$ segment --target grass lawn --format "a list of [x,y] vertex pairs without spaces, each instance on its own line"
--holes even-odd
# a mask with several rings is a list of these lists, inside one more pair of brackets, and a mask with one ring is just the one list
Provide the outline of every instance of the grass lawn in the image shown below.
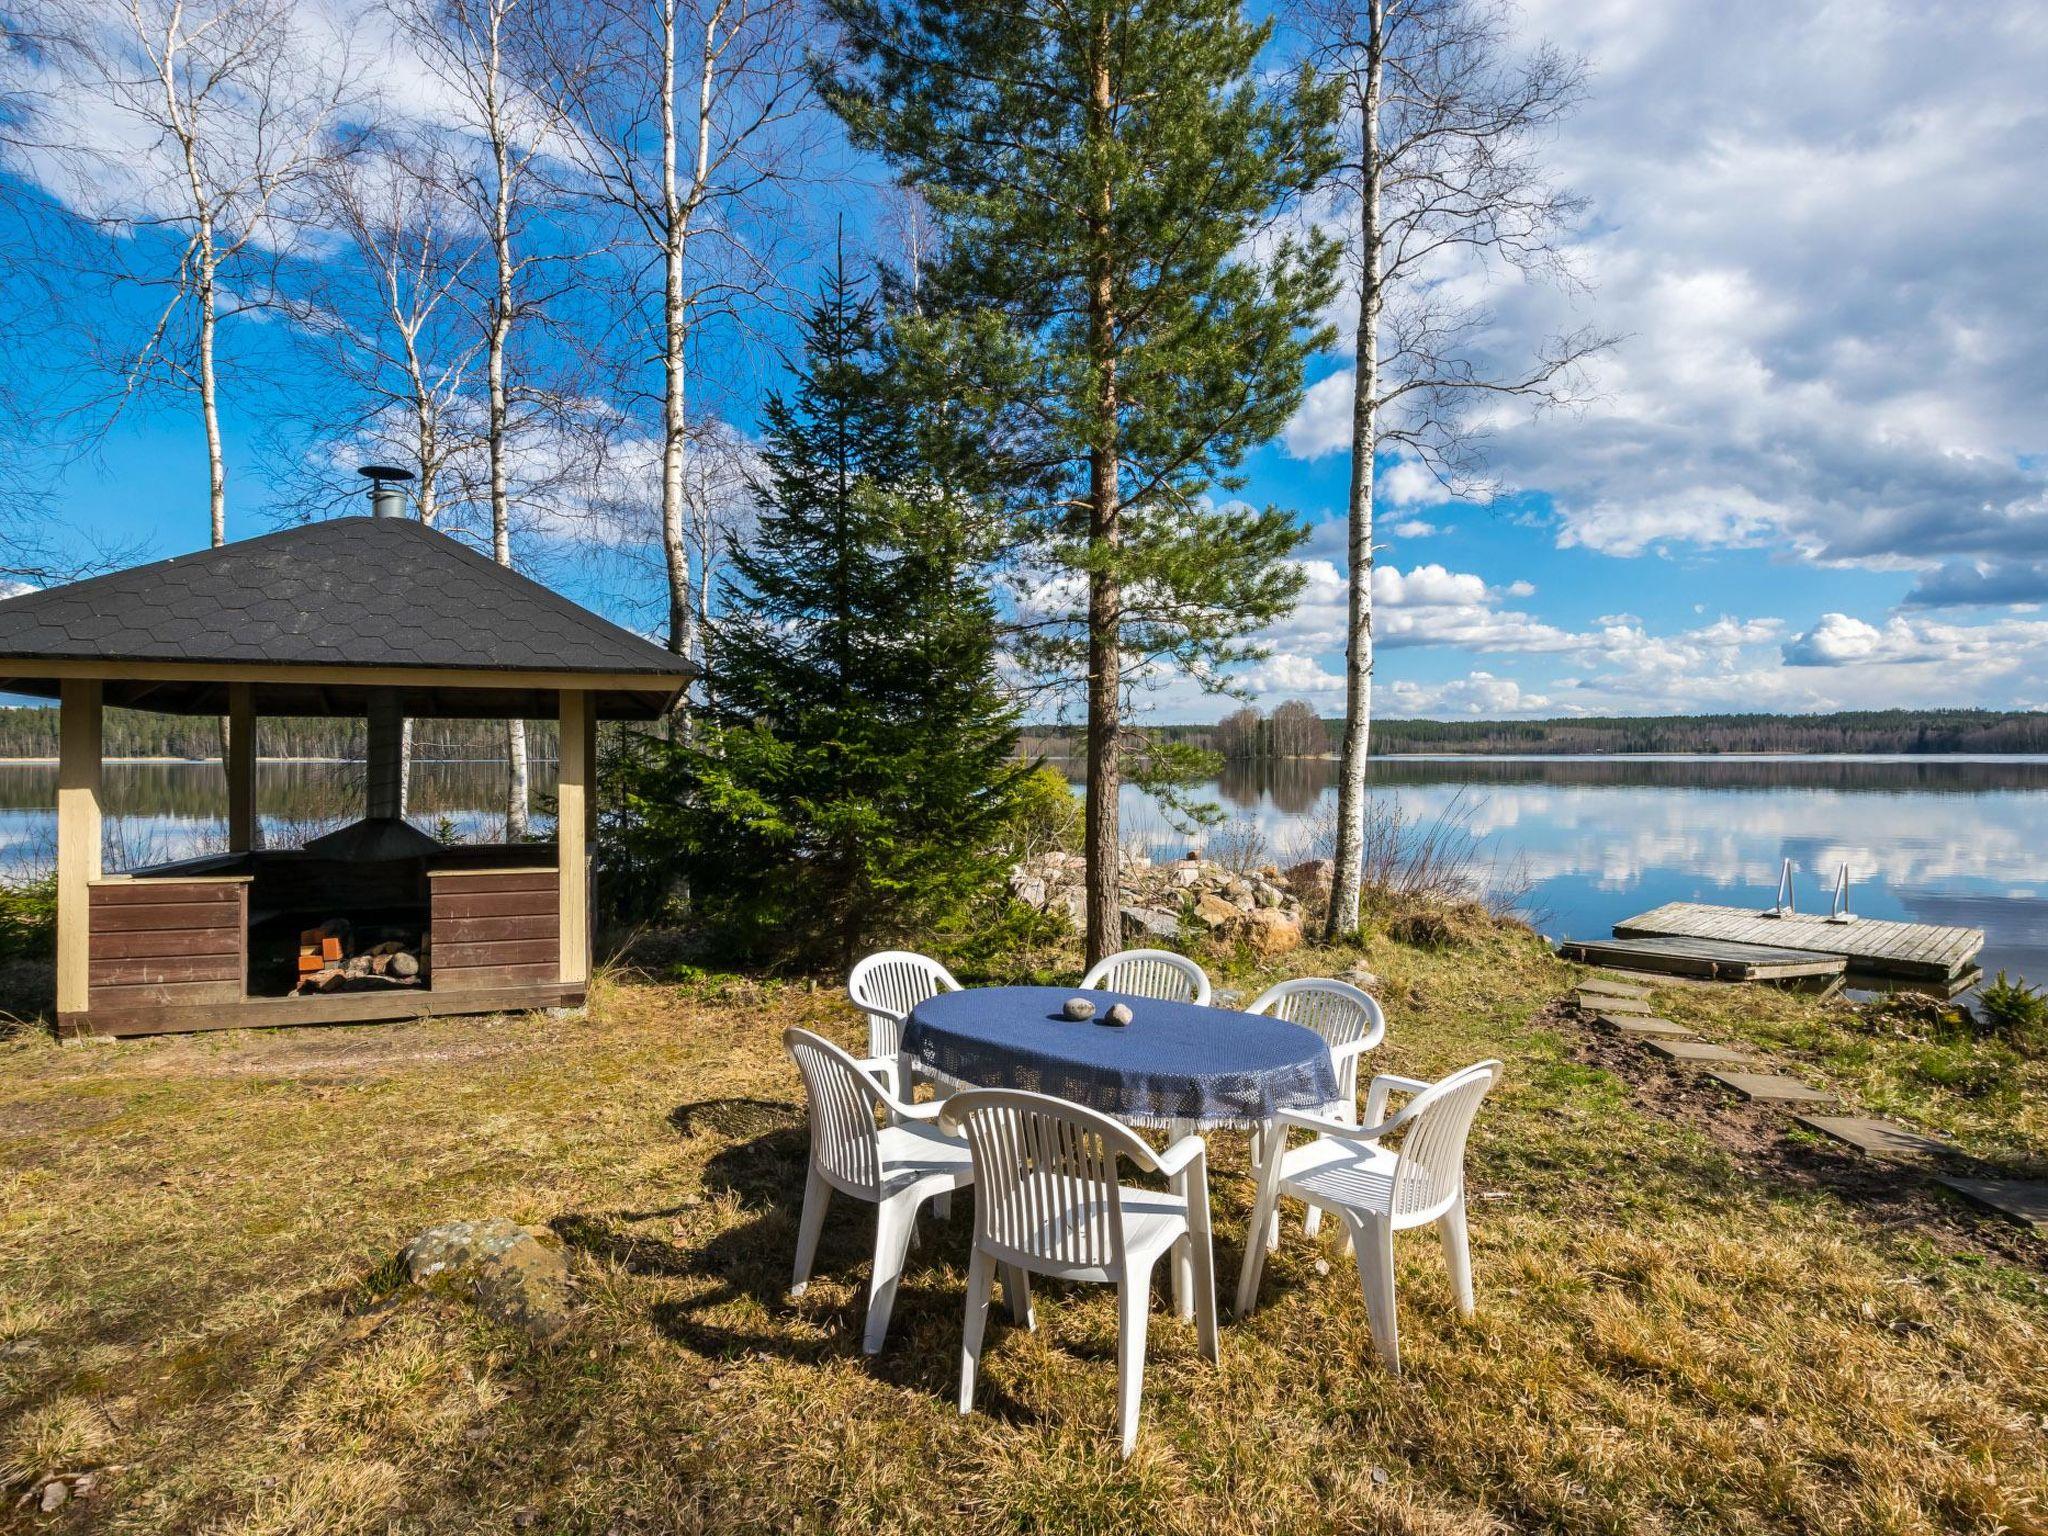
[[[785,1296],[806,1147],[797,1081],[776,1036],[791,1021],[855,1040],[855,1016],[831,990],[619,974],[598,987],[590,1014],[62,1046],[26,1030],[0,1049],[0,1528],[153,1532],[923,1530],[1807,1532],[2048,1530],[2048,1244],[1764,1119],[1636,1072],[1556,1006],[1572,977],[1528,935],[1505,929],[1443,951],[1371,945],[1392,1032],[1373,1065],[1422,1076],[1498,1054],[1509,1074],[1476,1128],[1470,1159],[1477,1321],[1459,1322],[1430,1236],[1400,1242],[1404,1378],[1373,1365],[1354,1270],[1291,1213],[1257,1313],[1224,1329],[1222,1369],[1201,1360],[1191,1328],[1155,1312],[1141,1444],[1129,1463],[1116,1457],[1112,1292],[1042,1283],[1035,1335],[994,1313],[976,1414],[954,1412],[969,1202],[915,1249],[886,1352],[870,1362],[857,1350],[872,1213],[836,1201],[814,1283],[799,1302]],[[1979,1150],[2042,1151],[2038,1082],[1976,1096],[1913,1077],[1909,1045],[1859,1033],[1813,1002],[1691,992],[1660,995],[1664,1010],[1713,1034],[1751,1031],[1881,1108],[1918,1110]],[[493,1213],[552,1228],[570,1253],[579,1321],[550,1347],[489,1323],[451,1290],[405,1288],[391,1258],[425,1224]],[[1251,1194],[1241,1136],[1212,1137],[1220,1291],[1232,1292]],[[44,1516],[16,1501],[47,1474],[101,1467],[92,1495]],[[1294,969],[1339,973],[1359,957],[1302,952]]]

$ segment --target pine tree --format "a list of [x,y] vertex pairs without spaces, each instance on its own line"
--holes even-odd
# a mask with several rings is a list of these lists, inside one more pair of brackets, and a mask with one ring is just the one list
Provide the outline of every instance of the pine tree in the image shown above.
[[1277,433],[1299,400],[1307,354],[1326,341],[1313,319],[1332,291],[1335,255],[1323,241],[1267,239],[1276,206],[1324,171],[1336,98],[1303,82],[1268,90],[1258,76],[1268,29],[1248,24],[1235,0],[826,0],[846,38],[851,65],[823,88],[860,143],[883,154],[928,201],[943,233],[943,255],[918,288],[928,317],[908,330],[940,393],[981,430],[987,456],[1028,536],[1019,551],[1015,652],[1023,662],[1084,691],[1087,715],[1087,950],[1091,960],[1119,946],[1117,805],[1126,744],[1125,693],[1144,680],[1173,670],[1209,682],[1257,649],[1249,637],[1292,604],[1301,580],[1286,558],[1302,537],[1292,515],[1229,504],[1242,456]]
[[978,556],[973,509],[934,473],[946,463],[942,432],[899,391],[874,299],[849,279],[841,263],[803,325],[806,356],[793,391],[767,403],[764,453],[754,489],[762,511],[757,541],[733,555],[702,731],[695,742],[654,745],[633,772],[647,836],[680,844],[698,913],[732,951],[762,958],[845,965],[866,948],[945,920],[1002,879],[999,838],[1019,791],[1013,712],[997,686],[995,611],[974,570]]

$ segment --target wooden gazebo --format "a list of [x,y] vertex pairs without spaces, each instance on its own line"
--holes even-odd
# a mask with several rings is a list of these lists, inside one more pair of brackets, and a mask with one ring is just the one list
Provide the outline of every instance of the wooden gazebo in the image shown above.
[[[64,1034],[136,1034],[236,1026],[363,1021],[581,1004],[590,974],[595,723],[601,719],[653,720],[667,711],[695,671],[689,663],[429,528],[401,517],[349,517],[322,522],[0,601],[0,691],[60,699],[57,1020]],[[401,819],[401,723],[408,718],[558,718],[560,725],[558,836],[552,844],[444,846]],[[228,851],[109,877],[102,874],[101,715],[106,705],[227,718]],[[255,721],[261,716],[354,716],[369,722],[365,819],[295,850],[256,848]],[[344,930],[355,915],[417,934],[417,972],[310,995],[280,963],[310,923]]]

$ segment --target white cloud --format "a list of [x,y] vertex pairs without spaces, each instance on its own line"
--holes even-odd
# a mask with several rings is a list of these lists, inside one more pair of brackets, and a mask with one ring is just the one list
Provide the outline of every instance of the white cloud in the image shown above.
[[[1546,152],[1561,181],[1591,198],[1591,217],[1572,254],[1595,287],[1592,302],[1571,307],[1546,288],[1508,280],[1488,290],[1491,347],[1519,357],[1543,334],[1584,318],[1628,338],[1593,370],[1599,398],[1581,414],[1532,417],[1490,404],[1490,465],[1511,486],[1553,497],[1561,543],[1624,557],[1679,546],[1768,548],[1815,560],[1890,569],[1978,559],[2048,562],[2047,430],[2038,405],[2048,394],[2048,287],[2038,280],[2038,253],[2048,245],[2048,200],[2039,196],[2038,167],[2048,160],[2048,115],[2039,108],[2039,81],[2048,75],[2048,11],[2022,0],[1945,10],[1886,0],[1842,8],[1748,0],[1713,6],[1538,1],[1523,10],[1523,31],[1589,55],[1593,93]],[[1319,382],[1288,429],[1286,446],[1304,456],[1342,449],[1348,441],[1349,370]]]
[[[1451,491],[1422,464],[1411,456],[1398,456],[1376,476],[1375,493],[1385,504],[1397,507],[1445,504],[1453,499]],[[1349,412],[1348,397],[1344,405]]]
[[1245,670],[1238,680],[1260,699],[1303,698],[1319,705],[1341,707],[1345,693],[1345,680],[1341,675],[1330,671],[1313,657],[1290,651],[1275,651],[1262,661]]
[[1284,430],[1282,440],[1287,451],[1299,457],[1307,458],[1348,448],[1351,441],[1351,415],[1354,393],[1352,376],[1348,371],[1333,374],[1311,385]]
[[1389,531],[1395,536],[1406,538],[1419,538],[1436,536],[1440,531],[1436,525],[1421,519],[1407,519],[1395,523]]
[[1880,627],[1838,612],[1825,613],[1810,629],[1786,642],[1782,652],[1787,665],[1814,667],[1849,667],[1941,664],[1949,677],[1953,668],[1982,677],[1999,675],[2023,668],[2037,670],[2048,657],[2048,622],[2018,619],[1974,626],[1913,621],[1895,614]]
[[[1784,646],[1784,659],[1792,665],[1836,666],[1871,660],[1886,647],[1886,635],[1874,626],[1840,613],[1827,613],[1812,628]],[[1910,641],[1910,635],[1903,634],[1895,638]],[[1905,627],[1898,621],[1893,622],[1901,631]]]
[[1489,587],[1482,578],[1433,563],[1415,566],[1405,573],[1392,566],[1376,566],[1374,572],[1375,627],[1381,644],[1390,648],[1432,645],[1456,645],[1483,652],[1557,652],[1575,649],[1581,638],[1518,610],[1500,606],[1505,598],[1529,596],[1535,589],[1520,581],[1505,589]]
[[[1482,577],[1431,562],[1404,569],[1388,564],[1375,565],[1373,576],[1374,630],[1378,646],[1393,649],[1416,646],[1457,645],[1481,651],[1516,652],[1554,652],[1570,650],[1586,640],[1503,604],[1533,595],[1534,587],[1519,581],[1502,588],[1490,587]],[[1349,590],[1340,566],[1328,559],[1307,559],[1296,562],[1307,579],[1294,612],[1265,631],[1265,638],[1281,651],[1340,656],[1346,644]]]
[[1384,712],[1397,718],[1459,716],[1494,718],[1539,714],[1551,708],[1551,700],[1542,695],[1525,692],[1516,681],[1477,670],[1465,678],[1434,685],[1421,685],[1405,680],[1394,680],[1389,689]]

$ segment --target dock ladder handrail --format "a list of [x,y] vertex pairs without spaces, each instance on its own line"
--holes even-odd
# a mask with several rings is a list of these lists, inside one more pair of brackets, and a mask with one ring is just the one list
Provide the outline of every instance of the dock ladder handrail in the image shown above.
[[1796,901],[1794,889],[1792,860],[1788,857],[1784,859],[1775,902],[1773,906],[1764,910],[1763,915],[1770,917],[1788,917],[1796,915]]
[[1840,866],[1828,922],[1845,924],[1856,920],[1849,907],[1849,865],[1845,862]]

